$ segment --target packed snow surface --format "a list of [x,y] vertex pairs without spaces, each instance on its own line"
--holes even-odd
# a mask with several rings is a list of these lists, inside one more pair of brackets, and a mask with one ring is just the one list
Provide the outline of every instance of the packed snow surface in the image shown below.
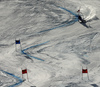
[[[0,87],[55,87],[100,87],[100,33],[100,19],[99,21],[100,15],[100,0],[0,0]],[[80,14],[82,18],[88,22],[84,24],[78,22],[77,15]],[[88,68],[88,73],[82,74],[82,68],[84,69]],[[22,70],[25,70],[23,69],[27,69],[27,74],[23,74],[23,79],[22,76]],[[21,44],[15,44],[15,40],[20,40]],[[80,10],[80,12],[76,11]]]

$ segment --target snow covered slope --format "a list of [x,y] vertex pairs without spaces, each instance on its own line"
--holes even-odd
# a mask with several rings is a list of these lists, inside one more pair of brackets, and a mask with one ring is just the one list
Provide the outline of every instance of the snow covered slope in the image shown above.
[[[0,87],[30,87],[34,86],[39,87],[99,87],[100,85],[100,61],[99,63],[100,57],[99,59],[100,53],[100,28],[99,30],[100,25],[99,24],[100,12],[99,7],[100,9],[100,0],[0,0]],[[82,13],[84,16],[84,18],[89,22],[84,25],[80,24],[77,20],[77,19],[76,15],[79,8]],[[22,83],[21,67],[22,69],[27,68],[28,72],[28,76],[29,80],[27,80],[27,75],[23,75],[26,80]],[[20,39],[22,48],[25,53],[23,54],[22,52],[19,44],[17,45],[17,51],[15,50],[15,39]],[[88,67],[88,71],[89,79],[87,78],[87,74],[83,74],[83,81],[82,78],[82,67],[84,68]],[[37,58],[44,60],[42,61],[35,58]],[[85,27],[89,25],[89,28]],[[26,53],[27,55],[24,54]]]

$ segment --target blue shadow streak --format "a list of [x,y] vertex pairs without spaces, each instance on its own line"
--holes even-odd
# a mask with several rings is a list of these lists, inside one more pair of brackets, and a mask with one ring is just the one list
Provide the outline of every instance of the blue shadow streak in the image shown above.
[[38,60],[44,61],[44,60],[37,57],[32,56],[24,52],[25,51],[31,48],[37,47],[45,44],[49,42],[50,41],[46,41],[46,42],[32,46],[21,51],[22,53],[31,58],[34,58]]
[[[71,21],[66,24],[55,27],[47,30],[44,30],[37,33],[39,33],[44,32],[58,28],[70,25],[78,21],[77,14],[76,14],[71,11],[66,9],[67,8],[59,7],[60,8],[67,11],[76,17],[75,19]],[[35,47],[48,43],[50,41],[48,41],[46,42],[32,46],[21,51],[21,52],[29,57],[34,58],[39,60],[44,61],[44,60],[33,56],[29,55],[28,54],[23,51],[25,51],[31,48]],[[23,82],[23,80],[19,77],[15,76],[15,75],[5,71],[1,70],[0,71],[1,71],[9,75],[10,75],[15,78],[18,79],[19,82],[14,84],[10,86],[7,87],[13,87],[17,86]]]
[[67,11],[73,15],[77,17],[78,17],[78,15],[71,11],[65,8],[58,6],[58,8],[60,8],[66,11]]
[[[39,33],[40,33],[52,30],[58,28],[71,25],[78,21],[78,15],[67,9],[62,7],[57,6],[57,7],[69,12],[71,14],[75,16],[75,19],[74,19],[70,21],[66,23],[68,24],[65,24],[52,28],[38,32]],[[44,60],[30,55],[24,52],[25,51],[31,48],[35,47],[48,43],[49,41],[36,45],[32,46],[21,51],[22,53],[23,54],[24,54],[29,57],[32,58],[34,58],[38,60],[44,61]]]
[[65,24],[52,28],[38,32],[39,33],[40,33],[52,30],[62,27],[71,25],[78,21],[78,15],[71,11],[65,8],[57,6],[57,7],[69,12],[71,14],[75,16],[75,19],[74,19],[70,21],[66,23],[68,24]]
[[14,87],[19,85],[24,81],[19,77],[15,76],[15,75],[5,71],[1,70],[0,71],[1,71],[6,74],[10,75],[18,80],[19,82],[14,84],[10,86],[7,87]]

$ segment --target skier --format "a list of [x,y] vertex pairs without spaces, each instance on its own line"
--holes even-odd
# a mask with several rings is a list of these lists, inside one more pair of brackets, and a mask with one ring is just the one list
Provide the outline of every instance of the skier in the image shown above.
[[84,19],[83,13],[80,11],[80,9],[76,12],[78,13],[77,16],[79,23],[86,27],[87,28],[91,28],[91,26],[89,25],[87,25],[87,21],[85,20]]
[[79,14],[78,17],[79,22],[84,23],[85,23],[87,22],[83,19],[82,18]]
[[78,14],[78,19],[80,23],[86,23],[86,21],[81,17],[82,15],[81,11],[80,13],[80,8],[77,12]]

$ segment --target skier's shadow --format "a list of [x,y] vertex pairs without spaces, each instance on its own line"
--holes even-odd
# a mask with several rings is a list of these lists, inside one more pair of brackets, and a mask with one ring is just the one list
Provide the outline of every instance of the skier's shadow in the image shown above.
[[87,22],[87,21],[83,19],[79,14],[78,16],[78,20],[80,24],[81,24],[87,28],[93,28],[91,26],[86,24]]
[[89,24],[88,26],[85,22],[78,22],[87,28],[92,28]]
[[99,86],[95,84],[90,84],[94,87],[99,87]]

